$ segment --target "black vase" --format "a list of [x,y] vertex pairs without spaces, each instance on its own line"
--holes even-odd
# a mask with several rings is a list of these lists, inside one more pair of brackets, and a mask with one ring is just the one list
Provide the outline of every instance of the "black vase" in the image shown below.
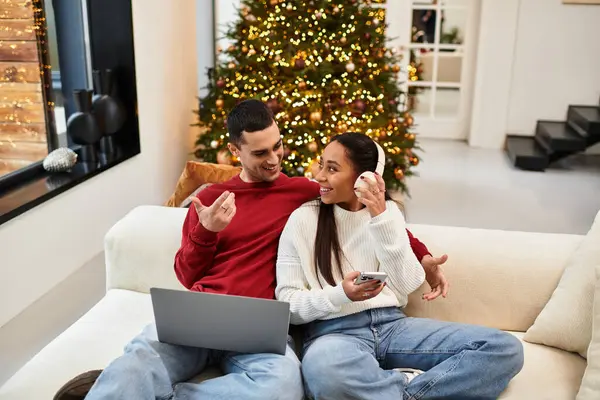
[[92,98],[92,109],[98,125],[103,135],[100,141],[100,152],[109,155],[116,153],[116,146],[114,136],[123,126],[126,118],[124,108],[115,95],[115,84],[113,71],[109,69],[104,70],[93,70],[93,79],[96,94]]
[[74,143],[81,145],[81,149],[78,151],[79,160],[83,162],[93,163],[97,163],[96,146],[102,135],[92,111],[92,90],[79,89],[74,91],[74,99],[77,111],[70,116],[67,121],[67,133],[72,139]]

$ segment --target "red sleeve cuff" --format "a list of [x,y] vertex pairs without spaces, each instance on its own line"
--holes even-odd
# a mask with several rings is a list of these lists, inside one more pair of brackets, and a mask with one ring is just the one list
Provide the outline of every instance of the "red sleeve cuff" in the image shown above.
[[431,254],[425,245],[412,235],[412,233],[407,229],[407,233],[409,238],[410,244],[411,247],[415,255],[419,262],[427,255],[431,255]]
[[206,229],[199,221],[190,232],[190,237],[195,244],[206,246],[210,246],[215,244],[217,240],[217,233]]

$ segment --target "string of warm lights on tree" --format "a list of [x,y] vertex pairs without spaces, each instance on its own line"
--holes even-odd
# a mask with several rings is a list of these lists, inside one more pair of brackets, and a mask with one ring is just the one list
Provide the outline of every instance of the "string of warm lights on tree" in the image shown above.
[[385,25],[385,9],[366,1],[296,0],[270,0],[254,1],[242,1],[238,20],[228,28],[226,36],[233,44],[225,49],[218,49],[220,61],[209,76],[208,94],[200,100],[198,125],[203,129],[197,141],[196,156],[206,161],[235,164],[239,161],[231,158],[226,148],[227,140],[226,115],[240,101],[250,98],[262,99],[274,113],[285,144],[283,168],[288,175],[314,176],[319,156],[332,136],[349,130],[365,133],[381,144],[386,153],[386,170],[383,176],[388,186],[405,190],[404,179],[420,159],[411,151],[415,146],[415,134],[411,132],[413,117],[406,110],[406,94],[400,90],[399,77],[401,58],[398,51],[386,47]]

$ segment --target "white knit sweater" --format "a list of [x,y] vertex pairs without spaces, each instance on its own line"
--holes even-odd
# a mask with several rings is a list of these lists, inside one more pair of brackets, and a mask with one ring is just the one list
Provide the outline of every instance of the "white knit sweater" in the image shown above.
[[320,274],[316,276],[314,257],[314,243],[316,235],[319,209],[319,201],[313,201],[305,204],[292,213],[282,234],[279,245],[277,263],[277,279],[276,298],[290,303],[291,317],[292,324],[302,324],[321,319],[331,319],[356,313],[369,309],[392,306],[401,307],[406,305],[408,295],[419,287],[423,283],[425,276],[424,271],[411,248],[405,228],[405,219],[393,200],[386,203],[387,210],[373,219],[366,208],[356,212],[347,211],[338,206],[334,206],[334,211],[340,244],[343,251],[341,262],[344,275],[353,270],[366,272],[383,271],[388,274],[387,285],[378,296],[364,301],[352,302],[346,295],[341,284],[343,277],[334,264],[333,275],[337,285],[333,286],[328,285]]

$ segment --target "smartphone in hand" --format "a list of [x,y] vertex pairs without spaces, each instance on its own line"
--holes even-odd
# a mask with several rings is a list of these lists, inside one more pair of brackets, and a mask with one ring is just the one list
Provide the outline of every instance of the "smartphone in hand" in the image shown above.
[[386,281],[387,277],[387,273],[383,272],[361,272],[354,282],[355,285],[359,285],[365,283],[375,281],[380,281],[378,282],[383,283]]

